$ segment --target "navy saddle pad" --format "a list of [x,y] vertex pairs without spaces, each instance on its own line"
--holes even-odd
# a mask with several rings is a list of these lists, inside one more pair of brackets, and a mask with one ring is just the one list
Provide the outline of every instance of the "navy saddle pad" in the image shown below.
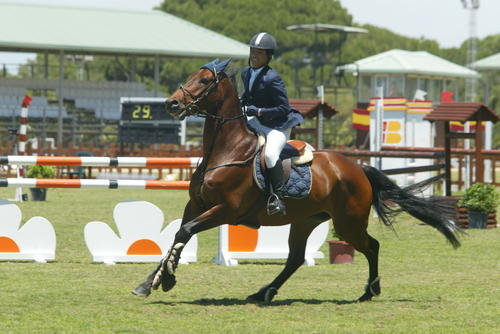
[[[305,197],[310,193],[312,182],[311,163],[307,163],[305,164],[291,167],[290,176],[286,182],[283,189],[283,196],[298,199]],[[256,155],[254,162],[254,178],[261,190],[267,193],[268,191],[268,176],[263,173],[260,161],[261,157],[260,153]],[[295,153],[297,151],[292,147]]]

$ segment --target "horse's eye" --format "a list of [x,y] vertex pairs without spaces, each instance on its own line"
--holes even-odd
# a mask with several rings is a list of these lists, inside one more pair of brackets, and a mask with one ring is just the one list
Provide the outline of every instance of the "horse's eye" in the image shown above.
[[201,78],[199,82],[202,84],[206,85],[210,83],[210,80],[206,78]]

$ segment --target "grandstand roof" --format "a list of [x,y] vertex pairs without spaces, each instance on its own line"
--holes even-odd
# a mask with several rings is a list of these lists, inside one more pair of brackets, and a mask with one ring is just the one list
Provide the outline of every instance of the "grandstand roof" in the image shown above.
[[181,56],[194,57],[225,57],[248,58],[248,46],[242,43],[162,11],[137,11],[80,7],[7,3],[1,2],[0,7],[1,18],[0,23],[0,51],[16,51],[29,52],[56,51],[63,50],[68,53],[85,54],[109,54]]
[[349,72],[353,72],[361,74],[409,74],[429,76],[451,77],[474,78],[480,76],[477,72],[424,51],[410,51],[395,49],[384,52],[362,59],[350,64],[337,67],[337,71],[342,70]]

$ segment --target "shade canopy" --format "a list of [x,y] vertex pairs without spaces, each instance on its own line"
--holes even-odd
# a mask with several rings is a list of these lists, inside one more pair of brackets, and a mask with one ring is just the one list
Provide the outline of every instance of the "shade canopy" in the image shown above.
[[137,11],[80,7],[24,4],[0,3],[0,12],[2,16],[0,23],[0,51],[40,52],[51,51],[63,51],[67,53],[86,54],[135,55],[148,56],[157,55],[164,56],[205,57],[224,57],[247,58],[249,50],[247,45],[187,21],[161,11]]
[[448,103],[444,102],[438,106],[430,113],[424,117],[425,120],[434,121],[458,121],[462,122],[471,121],[475,121],[479,119],[482,121],[489,121],[496,123],[499,118],[487,105],[480,103],[460,103],[452,102]]
[[336,25],[328,24],[314,23],[316,24],[306,24],[292,25],[287,27],[287,30],[296,31],[319,32],[333,32],[354,33],[367,33],[368,30],[361,28],[349,26]]
[[323,112],[323,114],[326,118],[330,118],[339,112],[326,102],[321,103],[321,100],[317,99],[290,99],[289,103],[291,107],[297,110],[301,113],[303,117],[308,118],[312,118],[316,117],[320,108]]
[[496,53],[498,54],[495,54],[479,60],[473,63],[472,63],[471,67],[479,71],[500,71],[500,53]]
[[337,67],[337,71],[342,71],[360,74],[407,74],[446,77],[473,78],[479,77],[479,74],[475,71],[449,61],[424,51],[410,51],[395,49],[359,60],[353,63]]

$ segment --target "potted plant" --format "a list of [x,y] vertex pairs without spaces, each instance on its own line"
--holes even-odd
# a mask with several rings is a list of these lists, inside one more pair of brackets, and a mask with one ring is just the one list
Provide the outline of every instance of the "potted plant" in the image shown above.
[[329,245],[329,249],[330,263],[333,264],[352,264],[354,257],[354,247],[345,241],[341,240],[341,237],[337,234],[335,230],[333,230],[333,237],[337,240],[332,240],[328,241]]
[[[38,179],[43,178],[54,178],[56,173],[54,167],[51,166],[35,165],[29,167],[27,173],[27,178],[34,178]],[[46,197],[47,189],[45,188],[29,188],[32,196],[32,200],[37,201],[45,201]]]
[[466,189],[464,196],[459,202],[460,207],[468,209],[469,223],[469,228],[486,228],[488,213],[496,210],[499,203],[499,194],[495,191],[495,187],[493,185],[481,183],[477,183]]

